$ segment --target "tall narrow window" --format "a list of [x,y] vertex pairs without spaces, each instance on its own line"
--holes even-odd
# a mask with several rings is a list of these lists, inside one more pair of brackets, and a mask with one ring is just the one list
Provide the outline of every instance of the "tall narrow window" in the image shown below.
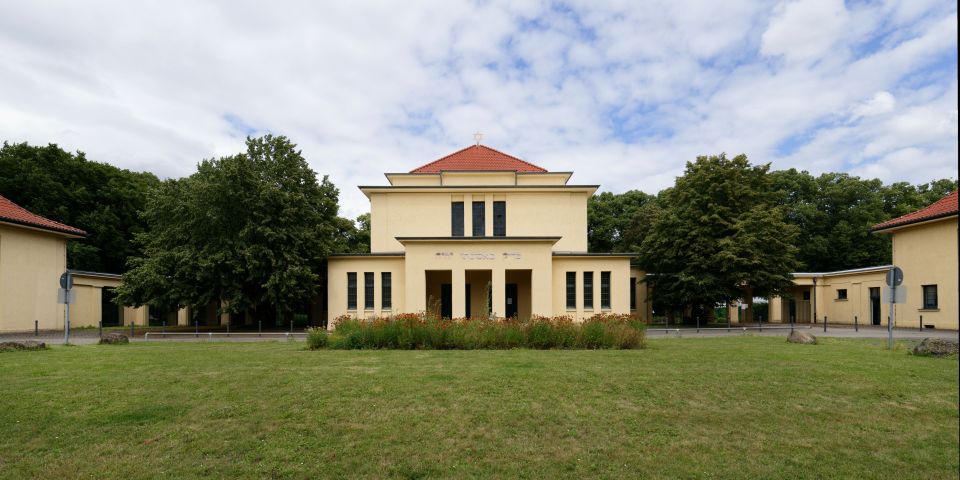
[[630,282],[630,310],[637,310],[637,277],[631,277]]
[[923,309],[938,309],[938,304],[937,285],[922,285]]
[[493,204],[493,213],[494,217],[493,228],[493,236],[506,236],[506,201],[495,201]]
[[594,305],[593,300],[593,272],[583,272],[583,301],[585,310],[589,309],[593,309]]
[[601,298],[600,300],[602,309],[611,309],[610,285],[611,277],[611,272],[605,271],[601,273]]
[[479,237],[485,236],[485,202],[479,201],[474,201],[472,204],[472,236]]
[[392,309],[392,272],[381,272],[381,308],[385,310]]
[[569,310],[576,310],[576,272],[566,272],[566,308]]
[[357,272],[347,272],[347,310],[356,310],[357,306]]
[[374,272],[365,272],[364,275],[364,305],[365,309],[374,309]]
[[464,236],[464,206],[463,202],[452,202],[451,207],[451,236],[456,237],[460,237]]

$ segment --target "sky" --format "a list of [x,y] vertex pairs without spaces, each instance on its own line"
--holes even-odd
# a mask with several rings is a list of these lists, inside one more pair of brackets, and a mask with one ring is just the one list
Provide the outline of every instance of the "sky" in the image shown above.
[[642,190],[652,194],[670,185],[698,155],[745,153],[754,164],[771,163],[773,169],[797,168],[813,172],[840,171],[888,182],[957,178],[958,139],[957,10],[953,1],[641,1],[339,1],[227,1],[61,2],[0,0],[0,141],[53,144],[126,169],[151,171],[164,179],[190,175],[200,160],[242,152],[246,135],[283,134],[297,144],[314,170],[329,177],[341,190],[341,213],[351,218],[367,211],[370,204],[355,186],[386,183],[383,172],[407,171],[474,143],[473,132],[483,132],[483,143],[551,170],[574,171],[573,184],[601,184],[604,191]]

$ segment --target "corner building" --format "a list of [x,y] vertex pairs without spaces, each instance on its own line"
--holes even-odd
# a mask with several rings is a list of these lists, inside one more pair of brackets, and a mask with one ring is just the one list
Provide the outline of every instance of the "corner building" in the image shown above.
[[369,254],[333,254],[328,263],[328,327],[340,315],[368,318],[428,311],[450,318],[486,316],[528,318],[534,315],[568,315],[580,321],[602,311],[648,317],[650,309],[642,271],[631,266],[632,253],[591,253],[587,251],[587,201],[599,186],[570,184],[571,172],[553,172],[478,143],[406,173],[385,173],[389,185],[359,187],[371,202],[371,246]]

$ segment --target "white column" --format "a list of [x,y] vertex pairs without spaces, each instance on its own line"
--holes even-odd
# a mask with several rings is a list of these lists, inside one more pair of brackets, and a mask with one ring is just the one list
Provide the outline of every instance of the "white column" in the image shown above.
[[465,284],[465,271],[462,269],[455,269],[451,271],[452,305],[452,309],[451,314],[453,318],[459,318],[466,317]]
[[498,318],[503,318],[505,315],[505,270],[502,268],[495,268],[491,271],[492,281],[492,299],[491,299],[493,314]]

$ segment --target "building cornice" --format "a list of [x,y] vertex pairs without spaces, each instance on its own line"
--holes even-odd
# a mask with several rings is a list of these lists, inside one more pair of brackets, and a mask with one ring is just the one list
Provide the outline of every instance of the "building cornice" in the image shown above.
[[542,242],[555,243],[563,237],[557,236],[492,236],[476,237],[472,236],[456,237],[434,237],[395,237],[397,241],[401,243],[422,242],[436,242],[440,243],[455,242],[461,243],[464,242],[488,242],[492,243],[513,242]]

